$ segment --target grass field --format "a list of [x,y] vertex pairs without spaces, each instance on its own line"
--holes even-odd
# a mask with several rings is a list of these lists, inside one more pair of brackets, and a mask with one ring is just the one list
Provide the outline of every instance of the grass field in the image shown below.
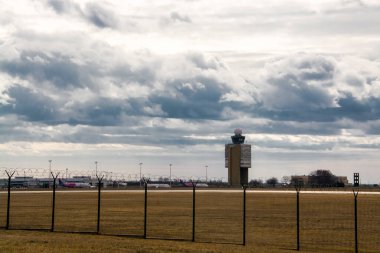
[[[88,234],[14,230],[12,229],[50,229],[51,219],[51,192],[37,193],[12,193],[11,202],[10,231],[1,230],[0,252],[63,252],[112,252],[291,252],[296,249],[296,193],[265,193],[251,192],[247,193],[247,246],[242,246],[242,208],[243,202],[242,193],[214,192],[196,192],[196,243],[191,243],[192,231],[192,192],[163,192],[150,190],[148,197],[147,240],[130,236],[143,236],[144,222],[144,192],[102,192],[100,235]],[[300,220],[301,252],[354,252],[354,199],[352,194],[300,194]],[[56,201],[56,209],[55,230],[63,232],[95,232],[97,223],[97,191],[77,192],[57,192]],[[359,242],[360,252],[380,252],[380,195],[369,195],[359,194],[358,200]],[[1,193],[0,198],[0,226],[4,227],[6,219],[6,193]],[[107,235],[127,235],[121,237]]]

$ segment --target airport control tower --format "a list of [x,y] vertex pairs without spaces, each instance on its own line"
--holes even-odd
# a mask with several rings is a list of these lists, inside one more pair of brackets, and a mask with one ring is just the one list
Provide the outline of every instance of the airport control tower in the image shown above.
[[248,170],[251,166],[251,144],[244,144],[245,138],[242,134],[242,129],[234,129],[234,136],[231,135],[232,143],[225,145],[225,167],[228,168],[228,181],[229,185],[234,186],[240,186],[244,184],[248,184]]

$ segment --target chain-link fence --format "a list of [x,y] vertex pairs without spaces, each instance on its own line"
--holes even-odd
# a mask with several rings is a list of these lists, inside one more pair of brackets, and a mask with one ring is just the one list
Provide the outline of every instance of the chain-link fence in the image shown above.
[[98,178],[97,188],[86,190],[66,190],[52,191],[48,189],[39,191],[14,190],[10,186],[0,191],[0,227],[8,229],[42,229],[54,231],[93,233],[163,239],[235,244],[246,244],[276,250],[299,250],[327,252],[364,252],[377,252],[380,247],[380,194],[376,192],[344,192],[314,192],[301,190],[297,195],[297,190],[277,191],[263,191],[252,189],[245,192],[245,189],[203,190],[194,187],[187,190],[159,189],[147,189],[148,182],[144,182],[145,189],[120,191],[102,190],[102,178]]

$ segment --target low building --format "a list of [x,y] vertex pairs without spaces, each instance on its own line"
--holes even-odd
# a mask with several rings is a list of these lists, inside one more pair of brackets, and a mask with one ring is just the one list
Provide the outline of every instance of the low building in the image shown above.
[[[22,176],[20,177],[15,177],[11,179],[10,184],[11,188],[24,188],[37,187],[39,182],[38,183],[38,179],[32,177]],[[0,187],[3,188],[7,188],[8,186],[8,179],[2,179],[0,182]]]
[[53,178],[40,178],[36,180],[38,181],[37,185],[38,187],[43,188],[49,188],[53,187],[54,182]]
[[348,186],[352,185],[348,182],[348,180],[347,176],[337,176],[338,183],[343,184],[344,186]]
[[296,176],[291,176],[291,184],[294,185],[305,186],[309,184],[309,176],[305,175],[294,175]]

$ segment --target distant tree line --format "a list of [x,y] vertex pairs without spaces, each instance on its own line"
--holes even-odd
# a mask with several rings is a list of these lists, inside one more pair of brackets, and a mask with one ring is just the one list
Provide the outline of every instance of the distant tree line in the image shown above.
[[309,180],[308,184],[311,186],[317,186],[326,187],[330,186],[339,187],[344,187],[344,184],[338,180],[338,177],[334,175],[331,171],[327,170],[318,170],[311,172],[309,175]]
[[253,187],[275,187],[280,184],[283,186],[292,186],[299,185],[303,186],[320,187],[343,187],[346,185],[341,181],[339,177],[335,176],[330,170],[316,170],[309,173],[309,175],[299,176],[283,176],[280,181],[275,177],[268,178],[264,183],[262,179],[253,179],[248,183]]

